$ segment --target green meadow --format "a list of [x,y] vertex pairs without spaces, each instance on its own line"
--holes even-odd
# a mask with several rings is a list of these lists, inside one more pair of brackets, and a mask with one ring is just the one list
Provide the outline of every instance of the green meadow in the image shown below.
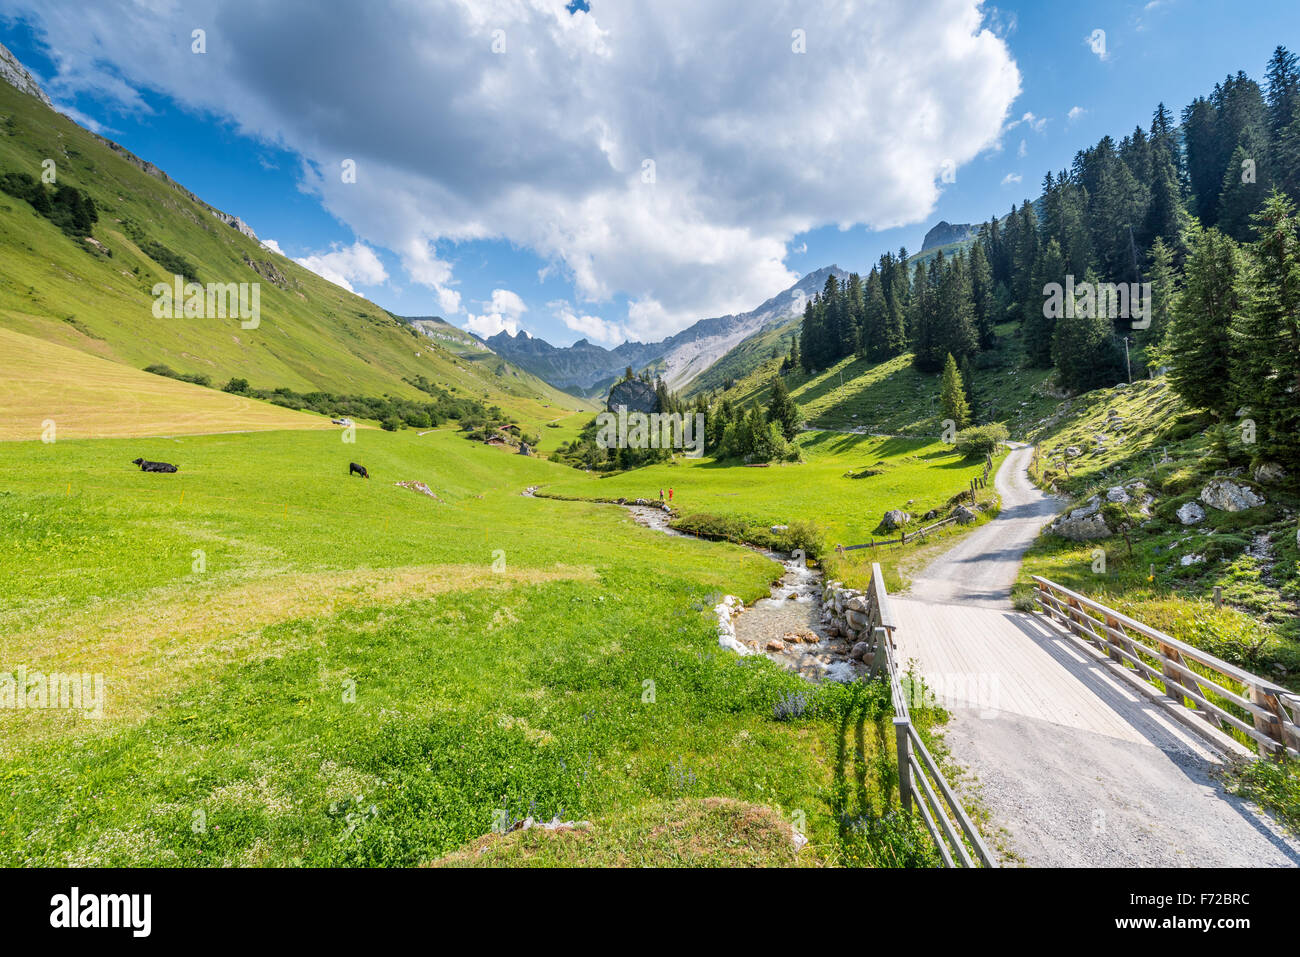
[[[900,864],[932,862],[927,844],[891,813],[889,703],[877,685],[812,687],[764,658],[741,658],[718,648],[711,607],[724,592],[752,601],[765,593],[779,566],[737,545],[669,537],[638,526],[618,507],[523,497],[527,485],[609,485],[552,463],[469,442],[454,432],[360,431],[353,446],[333,432],[298,430],[227,435],[0,444],[0,534],[7,587],[0,599],[0,671],[102,673],[106,683],[104,715],[97,719],[70,709],[0,710],[0,865],[407,865],[437,862],[525,817],[592,821],[581,852],[559,843],[543,860],[577,863],[565,855],[628,863]],[[883,454],[862,439],[827,435],[807,439],[810,465],[789,470],[782,494],[771,470],[680,466],[673,474],[711,476],[718,501],[759,486],[765,508],[815,506],[816,493],[794,490]],[[963,473],[922,444],[899,452],[898,470],[932,485],[905,494],[918,500],[960,487]],[[533,862],[537,837],[508,836],[491,853],[495,862]],[[144,474],[129,464],[137,456],[178,463],[175,475]],[[778,721],[773,708],[791,693],[805,698],[802,717]],[[811,842],[800,852],[770,836],[786,826],[804,829]],[[736,835],[760,826],[765,836],[735,857]],[[366,464],[372,480],[348,477],[349,460]],[[842,516],[877,507],[865,500],[842,504]],[[424,481],[435,498],[394,484]]]

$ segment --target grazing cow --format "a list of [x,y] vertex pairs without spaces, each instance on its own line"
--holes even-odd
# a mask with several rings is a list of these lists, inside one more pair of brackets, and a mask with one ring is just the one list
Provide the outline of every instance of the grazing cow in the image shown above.
[[178,471],[178,466],[169,463],[148,461],[142,458],[137,458],[131,463],[138,465],[143,472],[168,473],[174,473]]
[[356,474],[364,478],[369,479],[368,471],[365,467],[354,462],[349,465],[349,475]]

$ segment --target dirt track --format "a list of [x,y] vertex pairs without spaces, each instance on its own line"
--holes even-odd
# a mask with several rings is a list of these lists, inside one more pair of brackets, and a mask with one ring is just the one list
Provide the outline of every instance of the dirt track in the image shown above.
[[1213,773],[1225,764],[1225,756],[1170,715],[1107,661],[1040,615],[1013,612],[1009,598],[1023,551],[1059,505],[1030,485],[1025,471],[1031,451],[1017,448],[1004,462],[995,481],[1004,503],[1000,516],[968,536],[915,577],[911,592],[894,600],[900,661],[913,662],[953,716],[944,734],[956,762],[971,772],[976,797],[990,813],[992,844],[1012,853],[1011,859],[1033,866],[1300,866],[1300,846],[1253,804],[1226,794]]

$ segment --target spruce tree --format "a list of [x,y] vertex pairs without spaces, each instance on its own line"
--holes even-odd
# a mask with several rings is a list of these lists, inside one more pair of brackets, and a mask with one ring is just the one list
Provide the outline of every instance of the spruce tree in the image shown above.
[[[1114,385],[1123,375],[1122,347],[1116,339],[1111,319],[1097,302],[1089,308],[1085,301],[1077,301],[1073,317],[1067,315],[1057,319],[1052,339],[1051,352],[1058,383],[1063,387],[1074,392],[1085,392],[1096,388]],[[1094,290],[1099,282],[1095,273],[1088,273],[1085,280]]]
[[1256,219],[1258,238],[1247,248],[1247,267],[1242,278],[1240,310],[1232,329],[1232,369],[1236,392],[1224,409],[1239,400],[1245,403],[1257,424],[1260,456],[1278,460],[1293,470],[1300,467],[1300,241],[1295,204],[1279,192],[1273,192]]
[[1064,317],[1056,314],[1053,308],[1057,302],[1049,297],[1049,287],[1056,286],[1061,288],[1060,313],[1064,312],[1064,288],[1066,281],[1064,261],[1057,241],[1051,238],[1040,260],[1035,285],[1037,294],[1034,300],[1035,309],[1025,309],[1026,319],[1023,331],[1025,355],[1030,366],[1046,369],[1052,365],[1052,345],[1056,326]]
[[1150,326],[1141,332],[1141,340],[1145,345],[1157,346],[1163,341],[1168,331],[1172,309],[1177,290],[1177,271],[1173,264],[1174,256],[1172,249],[1166,245],[1163,239],[1158,237],[1151,250],[1148,280],[1151,285]]
[[970,411],[962,379],[955,360],[952,354],[947,354],[943,368],[940,397],[944,418],[952,420],[958,429],[965,429],[970,423]]
[[1238,280],[1241,267],[1240,255],[1234,242],[1218,230],[1195,227],[1191,234],[1191,251],[1185,268],[1183,289],[1176,300],[1168,337],[1168,348],[1171,364],[1169,379],[1172,388],[1192,407],[1209,410],[1221,418],[1230,414],[1234,403],[1234,391],[1230,378],[1233,349],[1229,331],[1239,307]]
[[778,376],[773,378],[767,413],[768,421],[777,424],[786,441],[793,440],[798,432],[800,417],[797,406],[789,395],[783,380]]

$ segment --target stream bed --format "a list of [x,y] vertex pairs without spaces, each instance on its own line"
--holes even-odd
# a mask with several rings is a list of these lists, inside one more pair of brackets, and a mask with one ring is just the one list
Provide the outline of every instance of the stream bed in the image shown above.
[[[769,596],[738,612],[732,619],[737,641],[753,651],[766,656],[812,681],[829,680],[846,682],[858,679],[866,670],[862,662],[850,657],[851,643],[845,638],[833,633],[822,607],[823,576],[818,570],[808,567],[805,561],[762,549],[752,549],[783,566],[783,575],[771,587]],[[637,523],[673,536],[693,537],[669,527],[671,516],[657,506],[625,505]]]

